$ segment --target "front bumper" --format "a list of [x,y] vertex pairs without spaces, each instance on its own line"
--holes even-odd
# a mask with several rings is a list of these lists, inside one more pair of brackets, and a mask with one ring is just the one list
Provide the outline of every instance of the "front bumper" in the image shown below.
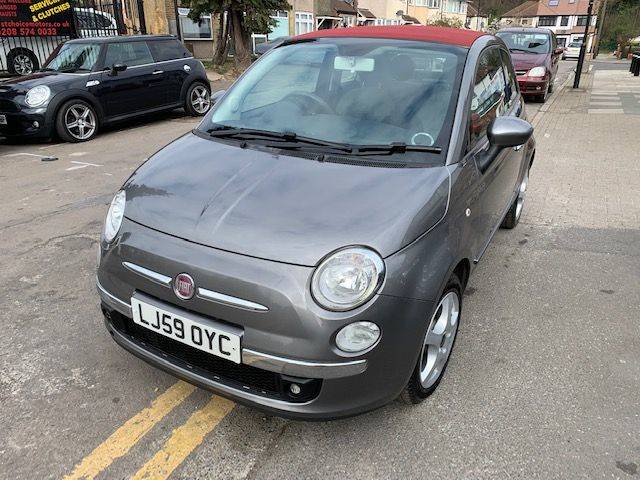
[[518,77],[518,84],[522,95],[543,95],[549,86],[549,79],[545,78],[538,78],[523,76]]
[[[311,298],[308,286],[313,269],[253,258],[205,247],[152,230],[125,219],[119,237],[113,246],[103,245],[98,273],[98,288],[107,319],[107,327],[116,342],[138,357],[180,378],[242,403],[283,416],[310,420],[344,417],[376,408],[396,398],[404,387],[415,365],[426,320],[435,306],[434,302],[401,298],[379,294],[367,304],[349,312],[328,312],[317,306]],[[319,387],[313,397],[303,402],[295,401],[245,385],[224,381],[226,367],[221,375],[196,368],[178,356],[172,355],[118,327],[118,321],[109,318],[112,311],[131,319],[130,297],[135,293],[190,311],[243,330],[242,349],[242,365],[257,370],[241,373],[259,377],[267,372],[277,376],[275,382],[306,382]],[[349,355],[338,351],[333,342],[336,332],[345,325],[358,320],[374,321],[381,327],[382,337],[376,346],[360,355]],[[188,271],[199,287],[224,294],[220,302],[198,296],[185,302],[174,295],[170,283],[176,274]],[[235,304],[228,298],[249,301],[251,305],[266,306],[266,311]],[[143,265],[147,270],[133,270],[131,265]],[[228,365],[230,371],[237,367]]]
[[43,138],[51,136],[52,132],[51,124],[47,121],[46,108],[27,108],[23,107],[18,111],[2,111],[0,108],[0,115],[5,116],[7,124],[0,124],[0,136],[11,137],[34,137]]

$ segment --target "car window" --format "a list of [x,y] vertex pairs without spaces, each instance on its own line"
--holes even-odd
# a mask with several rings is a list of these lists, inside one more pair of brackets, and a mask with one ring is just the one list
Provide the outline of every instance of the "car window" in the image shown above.
[[511,32],[500,32],[500,31],[495,34],[504,41],[510,51],[520,53],[530,53],[534,54],[545,53],[549,53],[551,45],[551,36],[547,33]]
[[510,109],[515,101],[518,97],[518,85],[516,76],[511,60],[510,55],[505,50],[501,50],[502,59],[503,63],[503,73],[506,80],[506,88],[505,92],[506,96],[505,100],[509,109]]
[[356,145],[375,145],[397,143],[444,148],[450,137],[450,126],[464,63],[462,50],[437,44],[386,39],[366,39],[338,38],[283,46],[273,50],[244,75],[216,106],[209,118],[202,123],[205,130],[207,123],[216,129],[220,126],[263,129],[280,132],[292,132],[300,136]]
[[147,42],[155,61],[166,61],[191,57],[190,53],[179,41],[170,39],[168,40],[159,40]]
[[468,150],[472,150],[479,140],[485,137],[488,125],[495,118],[503,114],[506,108],[506,104],[504,68],[499,47],[491,47],[480,54],[478,62],[471,105],[471,111],[469,129],[469,141]]
[[571,42],[568,46],[568,47],[575,48],[579,48],[581,47],[581,43],[579,42]]
[[105,59],[105,66],[111,66],[115,64],[122,64],[129,67],[153,63],[154,61],[146,42],[141,42],[137,41],[133,42],[111,43],[107,45],[107,49]]
[[113,27],[111,20],[107,17],[97,12],[90,12],[76,11],[76,17],[79,25],[81,29],[85,29],[108,28]]

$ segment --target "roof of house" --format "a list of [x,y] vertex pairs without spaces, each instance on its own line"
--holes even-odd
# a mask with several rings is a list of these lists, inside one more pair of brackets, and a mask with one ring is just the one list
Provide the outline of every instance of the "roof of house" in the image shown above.
[[417,18],[412,16],[403,14],[402,16],[402,20],[406,22],[410,22],[417,25],[420,25],[421,23]]
[[503,18],[508,17],[533,17],[537,16],[538,6],[538,0],[529,0],[521,4],[508,11],[502,15]]
[[[545,16],[568,15],[586,15],[588,10],[589,0],[575,0],[571,2],[568,0],[558,0],[558,5],[550,6],[548,0],[529,0],[512,9],[502,15],[503,18],[508,17],[526,17]],[[592,11],[597,12],[597,4]],[[596,0],[596,4],[599,2]]]
[[485,34],[482,32],[445,27],[414,25],[403,25],[401,26],[365,26],[319,30],[297,36],[295,39],[334,37],[346,37],[381,38],[411,40],[448,44],[466,47],[470,47],[477,39]]
[[366,18],[371,19],[375,19],[376,17],[369,9],[363,8],[358,8],[358,11],[360,15]]
[[356,15],[356,11],[353,6],[345,1],[341,0],[333,0],[331,5],[333,10],[337,13],[344,13],[352,15]]

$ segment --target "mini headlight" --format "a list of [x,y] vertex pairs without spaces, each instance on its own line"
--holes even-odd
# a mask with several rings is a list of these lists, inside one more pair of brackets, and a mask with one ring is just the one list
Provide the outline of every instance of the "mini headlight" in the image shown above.
[[340,350],[351,353],[362,351],[367,349],[376,343],[380,336],[380,329],[375,323],[369,322],[355,322],[342,328],[336,336],[336,345]]
[[537,66],[539,67],[535,67],[530,70],[529,69],[528,76],[531,77],[544,77],[546,73],[546,70],[544,66]]
[[31,88],[27,93],[25,97],[25,101],[28,106],[33,107],[38,107],[43,105],[50,99],[51,93],[49,87],[42,85]]
[[120,228],[124,215],[126,199],[126,195],[124,190],[120,190],[114,197],[109,208],[106,219],[104,229],[104,237],[107,242],[111,242],[116,236]]
[[326,258],[318,267],[313,275],[311,283],[311,292],[316,302],[325,309],[336,311],[344,311],[353,309],[369,300],[377,290],[382,282],[384,274],[384,264],[382,258],[374,251],[361,247],[351,247],[337,251]]

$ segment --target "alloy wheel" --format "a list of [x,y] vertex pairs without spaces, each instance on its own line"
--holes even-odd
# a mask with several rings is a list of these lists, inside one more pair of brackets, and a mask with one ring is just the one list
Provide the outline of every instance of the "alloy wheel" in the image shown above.
[[19,53],[13,57],[13,67],[16,73],[20,75],[28,75],[34,71],[34,67],[32,59],[27,55],[23,53]]
[[450,355],[457,331],[460,311],[460,300],[457,292],[451,290],[441,300],[431,320],[424,338],[421,354],[420,373],[420,382],[423,388],[427,389],[434,385],[440,377]]
[[94,113],[88,106],[81,104],[74,104],[67,109],[64,120],[66,128],[70,135],[79,140],[87,140],[93,135],[96,129],[96,118]]
[[529,173],[527,171],[524,176],[519,188],[518,192],[515,215],[516,219],[519,219],[521,214],[525,198],[526,191],[528,184]]
[[191,97],[191,104],[195,111],[200,114],[203,114],[207,112],[209,108],[211,103],[210,99],[210,95],[207,89],[203,86],[197,86],[192,90]]

